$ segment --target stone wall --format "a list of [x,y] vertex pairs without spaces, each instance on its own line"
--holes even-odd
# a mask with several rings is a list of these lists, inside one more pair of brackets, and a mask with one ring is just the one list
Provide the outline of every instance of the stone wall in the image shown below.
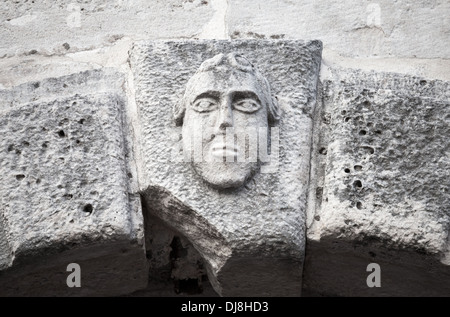
[[[449,1],[320,1],[192,0],[36,1],[3,1],[0,8],[0,198],[0,295],[122,295],[163,296],[190,295],[299,296],[330,296],[450,295],[449,242],[449,138],[450,22]],[[168,123],[148,120],[160,115],[151,99],[162,92],[170,102],[178,98],[189,76],[210,53],[232,48],[242,52],[265,71],[279,101],[300,106],[293,119],[283,121],[295,143],[305,157],[288,161],[294,173],[277,176],[294,185],[277,187],[291,191],[286,199],[271,187],[256,190],[273,193],[254,204],[249,215],[269,222],[288,232],[283,238],[261,238],[254,228],[245,234],[251,223],[230,213],[224,218],[208,212],[226,203],[221,194],[213,199],[217,205],[192,204],[185,188],[190,183],[163,176],[168,164],[148,163],[155,147],[154,128]],[[276,43],[303,47],[301,43],[321,43],[318,63],[304,80],[311,58],[289,58],[288,51],[277,50]],[[67,288],[68,263],[78,263],[82,270],[82,288]],[[367,287],[368,263],[378,263],[381,268],[381,287]],[[250,250],[245,256],[235,250],[239,242]],[[247,269],[240,279],[232,279],[244,265]],[[278,208],[277,217],[260,211]],[[248,261],[258,253],[263,261]],[[299,213],[294,216],[287,211],[286,206]],[[224,269],[214,268],[223,259]],[[166,211],[180,212],[180,219]],[[279,260],[291,251],[291,259]],[[294,209],[291,198],[300,201]],[[280,58],[270,66],[270,58]]]

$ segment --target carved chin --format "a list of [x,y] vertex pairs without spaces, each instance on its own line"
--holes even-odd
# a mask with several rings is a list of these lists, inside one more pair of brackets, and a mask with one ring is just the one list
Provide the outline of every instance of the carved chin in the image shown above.
[[193,163],[194,169],[201,178],[210,185],[216,188],[222,189],[231,188],[237,188],[242,186],[247,180],[251,178],[258,168],[258,163],[215,162],[211,163],[201,162],[203,163]]

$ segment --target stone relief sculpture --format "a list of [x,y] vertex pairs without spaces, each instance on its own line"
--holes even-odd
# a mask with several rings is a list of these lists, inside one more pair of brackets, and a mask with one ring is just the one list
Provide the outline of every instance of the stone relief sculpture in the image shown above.
[[[186,86],[184,95],[180,103],[175,106],[174,113],[177,125],[182,125],[183,151],[187,153],[194,169],[199,176],[211,186],[222,189],[229,188],[237,188],[241,186],[258,171],[261,159],[252,154],[257,142],[256,137],[256,131],[265,131],[267,137],[270,125],[279,119],[280,113],[277,101],[272,95],[268,81],[244,56],[234,53],[219,54],[203,62],[197,71],[189,80]],[[202,155],[194,154],[194,160],[191,156],[193,148]],[[267,141],[264,145],[267,153]]]
[[201,263],[215,292],[222,296],[245,296],[249,294],[261,296],[299,296],[301,292],[302,269],[304,261],[306,212],[311,152],[312,126],[321,57],[321,43],[316,41],[263,41],[193,40],[164,42],[142,41],[134,45],[130,61],[133,69],[140,126],[138,154],[143,158],[138,176],[141,196],[147,207],[145,215],[156,218],[190,242],[201,258],[197,263]]

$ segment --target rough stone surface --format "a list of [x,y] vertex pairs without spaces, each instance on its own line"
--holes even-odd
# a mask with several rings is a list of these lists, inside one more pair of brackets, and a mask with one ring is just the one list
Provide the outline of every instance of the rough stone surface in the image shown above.
[[[79,176],[72,177],[63,167],[79,167],[100,179],[112,173],[115,180],[122,171],[100,163],[98,174],[82,163],[85,155],[68,157],[62,149],[60,155],[65,161],[56,161],[47,177],[61,181],[48,187],[52,191],[32,191],[37,184],[30,183],[30,192],[25,191],[31,166],[37,171],[47,173],[52,158],[37,156],[30,139],[44,143],[44,134],[32,135],[31,110],[54,107],[51,116],[42,111],[38,113],[49,126],[61,115],[70,114],[62,108],[74,99],[102,107],[103,102],[119,102],[119,108],[129,113],[124,132],[126,149],[132,142],[139,151],[140,141],[130,142],[139,118],[134,101],[133,77],[128,60],[133,43],[138,40],[169,39],[317,39],[323,42],[320,78],[325,88],[325,107],[311,113],[314,126],[310,182],[307,205],[308,257],[304,271],[304,294],[333,295],[447,294],[447,231],[448,191],[444,192],[448,175],[448,153],[439,152],[439,142],[444,146],[447,120],[448,85],[435,80],[450,81],[449,23],[450,3],[445,0],[346,1],[236,0],[172,0],[162,1],[124,0],[104,1],[78,0],[34,1],[18,0],[0,2],[0,121],[7,124],[8,133],[1,133],[0,141],[15,146],[12,152],[0,147],[1,195],[20,197],[14,203],[24,207],[24,196],[38,208],[60,206],[73,211],[74,205],[57,199],[64,189],[56,187],[62,182],[70,184],[72,201],[82,207],[89,193],[81,191],[83,197],[77,197],[76,186],[81,185]],[[127,260],[142,257],[142,249],[136,248],[118,258],[118,243],[71,246],[68,250],[43,257],[29,257],[40,267],[19,265],[12,255],[17,245],[7,239],[0,240],[0,285],[17,285],[15,293],[36,290],[49,294],[65,279],[67,262],[83,259],[83,278],[106,281],[106,276],[98,273],[99,265],[111,264],[105,274],[117,273],[116,284],[105,284],[105,288],[128,294],[135,289],[124,289],[134,269]],[[203,279],[207,263],[203,260],[207,251],[195,251],[193,232],[184,235],[173,227],[198,227],[201,216],[186,218],[187,223],[169,228],[155,216],[148,216],[145,224],[147,263],[150,269],[148,289],[131,293],[136,296],[187,295],[217,295]],[[163,92],[174,100],[182,93],[182,86],[206,57],[204,52],[199,52],[198,63],[182,65],[180,77],[171,78],[167,82],[179,81],[177,90]],[[382,289],[370,289],[365,286],[368,261],[380,263],[382,268]],[[14,230],[8,224],[12,203],[0,197],[0,209],[0,223],[0,237],[8,237]],[[137,175],[132,151],[125,150],[125,159],[130,165],[126,170],[131,176],[124,192],[137,193]],[[379,110],[371,113],[356,100],[365,85]],[[366,128],[366,135],[359,135],[366,118],[388,130],[376,136],[374,126]],[[392,72],[422,77],[418,79],[399,75],[374,74],[368,75],[353,70]],[[341,129],[334,123],[344,119],[341,110],[352,113],[352,118]],[[52,133],[52,142],[67,148],[69,136],[61,138]],[[31,163],[14,159],[16,149],[25,155],[33,154]],[[93,142],[91,152],[104,153],[103,142]],[[131,211],[141,209],[139,199],[131,198]],[[362,160],[360,151],[369,151],[365,162],[354,163]],[[363,239],[364,232],[374,233],[374,239]],[[43,278],[53,282],[46,288],[41,286]],[[63,221],[57,234],[66,235]],[[266,285],[279,285],[283,281],[267,281]],[[171,73],[160,73],[157,78],[169,78]],[[431,137],[428,128],[443,135]],[[147,209],[159,209],[158,204],[148,204]],[[436,110],[418,110],[431,104]],[[198,241],[207,241],[200,229]],[[403,102],[414,106],[410,114]],[[80,220],[91,221],[96,210],[89,216]],[[178,74],[179,67],[172,66],[172,74]],[[347,109],[354,98],[355,110]],[[111,130],[109,118],[103,129]],[[90,157],[94,163],[100,161],[99,157]],[[72,75],[87,71],[87,76]],[[119,80],[116,71],[125,74]],[[81,154],[79,144],[74,153]],[[75,127],[71,122],[62,127]],[[286,73],[287,82],[294,82]],[[203,294],[194,293],[203,287]],[[42,231],[51,236],[49,228]],[[30,142],[27,148],[21,141]],[[356,112],[363,112],[362,120]],[[250,55],[255,61],[260,57]]]
[[[145,287],[147,282],[147,272],[143,246],[143,224],[139,197],[132,193],[133,181],[129,161],[133,159],[127,133],[125,108],[127,103],[121,88],[124,82],[123,76],[112,70],[87,72],[20,85],[11,90],[0,90],[0,148],[2,159],[0,165],[1,182],[0,191],[0,232],[2,236],[0,247],[0,279],[1,295],[120,295]],[[83,287],[79,289],[66,287],[66,278],[69,273],[65,272],[67,265],[72,262],[80,264]]]
[[[135,44],[131,56],[131,63],[135,80],[136,102],[139,110],[140,130],[137,138],[142,152],[139,169],[141,190],[150,211],[188,239],[203,257],[211,284],[219,295],[237,295],[254,296],[269,295],[278,296],[282,295],[291,296],[300,294],[301,273],[304,254],[306,192],[308,186],[312,115],[315,106],[321,47],[320,42],[280,41],[197,41],[141,42]],[[182,97],[186,83],[203,61],[218,54],[232,52],[243,54],[265,75],[279,101],[282,113],[278,126],[280,130],[280,161],[277,173],[259,173],[247,184],[237,189],[220,190],[208,186],[193,171],[189,163],[172,162],[173,149],[179,148],[181,131],[177,131],[172,112],[173,107]]]
[[[450,194],[449,179],[450,92],[448,82],[426,80],[421,78],[389,73],[370,73],[337,69],[335,73],[335,81],[324,83],[323,107],[316,117],[318,136],[313,150],[315,154],[313,169],[316,177],[311,182],[308,218],[308,245],[304,279],[304,289],[314,294],[351,296],[360,295],[402,295],[413,296],[450,295],[449,281],[448,240]],[[366,284],[366,266],[373,261],[381,265],[382,288],[369,288]]]
[[449,27],[446,19],[450,12],[448,1],[416,1],[404,0],[375,2],[354,0],[343,3],[335,0],[326,2],[306,1],[273,0],[264,2],[249,0],[173,0],[148,2],[143,0],[87,1],[58,0],[54,1],[8,1],[0,3],[0,35],[0,88],[13,86],[30,81],[51,77],[58,77],[90,69],[104,67],[126,67],[127,53],[133,41],[144,39],[176,39],[197,38],[220,39],[248,38],[322,40],[324,44],[322,78],[327,78],[326,68],[336,66],[359,69],[406,73],[431,79],[450,80],[450,53],[446,44],[449,39]]

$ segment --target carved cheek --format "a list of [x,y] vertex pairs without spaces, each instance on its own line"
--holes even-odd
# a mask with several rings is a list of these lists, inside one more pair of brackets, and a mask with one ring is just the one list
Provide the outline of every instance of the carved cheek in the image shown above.
[[214,127],[217,121],[219,111],[218,110],[214,110],[206,113],[202,113],[201,116],[201,121],[203,126],[206,127]]
[[186,121],[187,121],[189,126],[196,128],[200,126],[201,125],[206,125],[210,119],[211,115],[213,111],[211,112],[200,113],[192,109],[189,109],[187,113],[188,113],[188,115],[185,120]]
[[260,110],[254,113],[249,114],[234,110],[233,115],[235,119],[235,124],[236,128],[251,128],[266,127],[268,124],[267,120],[267,115],[265,115],[264,110],[265,109],[260,109]]

